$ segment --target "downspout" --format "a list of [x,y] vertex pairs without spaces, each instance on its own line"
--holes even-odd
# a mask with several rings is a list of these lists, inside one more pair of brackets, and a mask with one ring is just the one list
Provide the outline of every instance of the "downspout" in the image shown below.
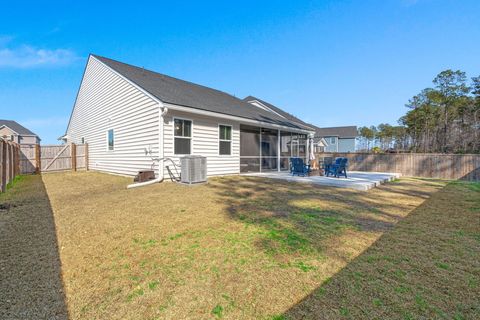
[[131,184],[127,186],[127,190],[128,189],[149,185],[162,182],[164,179],[164,117],[168,112],[168,108],[163,106],[164,105],[160,102],[158,106],[159,108],[159,123],[158,146],[158,174],[157,178],[149,181],[138,183]]
[[159,182],[163,181],[164,177],[164,117],[168,112],[168,108],[164,106],[161,102],[159,105],[159,126],[158,147],[159,151],[158,178],[161,179]]

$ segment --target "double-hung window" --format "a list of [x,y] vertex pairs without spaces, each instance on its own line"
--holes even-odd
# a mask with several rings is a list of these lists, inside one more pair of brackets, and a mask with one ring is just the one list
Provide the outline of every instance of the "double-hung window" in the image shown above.
[[219,155],[231,155],[232,131],[232,127],[230,126],[223,125],[219,125]]
[[186,155],[191,154],[191,145],[192,127],[192,123],[190,120],[178,119],[174,119],[174,153],[177,155]]

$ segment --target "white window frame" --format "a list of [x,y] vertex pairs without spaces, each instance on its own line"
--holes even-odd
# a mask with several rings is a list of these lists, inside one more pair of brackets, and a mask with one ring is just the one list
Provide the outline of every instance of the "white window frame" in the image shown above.
[[[173,117],[172,120],[172,133],[173,139],[172,143],[173,147],[173,154],[176,156],[192,155],[193,153],[193,137],[194,123],[192,119],[185,118],[181,117]],[[190,137],[180,136],[176,136],[175,133],[175,120],[191,121],[191,135]],[[190,139],[190,153],[188,154],[179,154],[175,153],[175,138]]]
[[[233,127],[231,124],[227,124],[219,123],[218,126],[217,139],[218,151],[218,155],[221,157],[231,157],[233,152]],[[230,127],[231,131],[231,135],[230,140],[220,139],[220,126],[229,127]],[[223,141],[230,142],[230,153],[228,154],[220,154],[220,142]]]
[[[106,130],[106,148],[107,152],[113,152],[115,149],[115,129],[111,128]],[[113,137],[113,144],[112,149],[110,149],[109,142],[109,132],[112,131]]]

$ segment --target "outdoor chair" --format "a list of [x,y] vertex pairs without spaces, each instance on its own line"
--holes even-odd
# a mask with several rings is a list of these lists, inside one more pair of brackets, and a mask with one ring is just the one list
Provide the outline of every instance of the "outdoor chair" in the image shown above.
[[294,175],[303,176],[307,176],[310,172],[310,166],[309,164],[305,164],[302,158],[290,158],[290,172],[294,177]]
[[333,160],[333,157],[322,157],[324,158],[320,158],[319,163],[319,167],[320,173],[318,174],[322,175],[325,175],[327,170],[328,166],[332,164]]
[[337,158],[334,163],[327,166],[326,165],[325,174],[328,177],[330,174],[338,178],[339,178],[340,175],[345,176],[345,178],[347,178],[347,174],[348,158]]

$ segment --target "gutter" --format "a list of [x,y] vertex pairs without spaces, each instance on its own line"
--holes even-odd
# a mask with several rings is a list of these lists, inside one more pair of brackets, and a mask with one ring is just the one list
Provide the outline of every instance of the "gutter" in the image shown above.
[[314,130],[310,130],[298,128],[294,128],[277,124],[271,123],[235,116],[230,115],[217,112],[209,111],[191,107],[177,105],[175,104],[165,103],[169,109],[183,112],[196,114],[211,117],[225,119],[261,126],[265,128],[269,128],[278,129],[285,131],[301,133],[314,133]]

